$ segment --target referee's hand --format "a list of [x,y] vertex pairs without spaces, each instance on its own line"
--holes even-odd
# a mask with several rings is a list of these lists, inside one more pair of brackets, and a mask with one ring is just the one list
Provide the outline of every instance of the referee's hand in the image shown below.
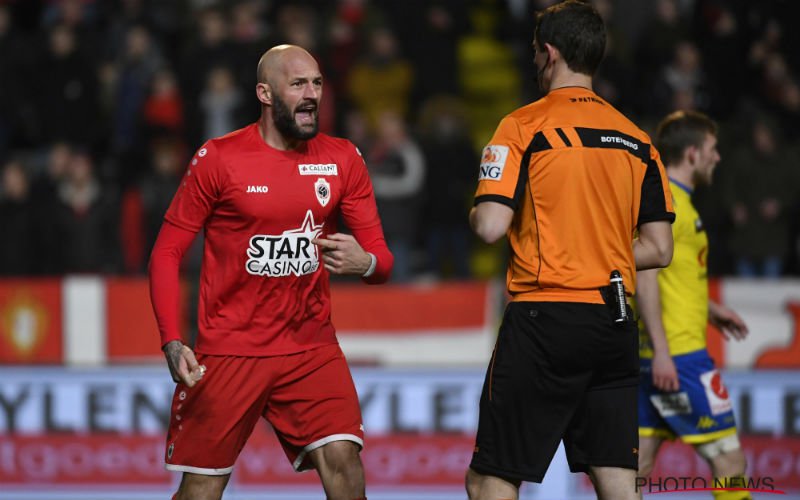
[[201,379],[205,372],[205,367],[199,365],[193,352],[190,348],[179,341],[175,340],[164,345],[163,349],[172,378],[177,383],[182,383],[191,388]]

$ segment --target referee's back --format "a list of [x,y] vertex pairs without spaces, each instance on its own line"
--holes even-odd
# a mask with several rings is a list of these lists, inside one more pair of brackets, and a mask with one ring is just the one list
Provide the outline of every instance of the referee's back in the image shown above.
[[631,242],[637,225],[658,220],[672,220],[672,207],[667,180],[657,152],[648,136],[603,99],[585,87],[564,87],[550,91],[547,96],[506,116],[484,151],[475,202],[493,201],[509,205],[515,212],[508,236],[512,251],[507,275],[508,289],[515,301],[553,301],[602,303],[598,288],[608,284],[610,270],[620,270],[630,294],[635,290],[635,265]]

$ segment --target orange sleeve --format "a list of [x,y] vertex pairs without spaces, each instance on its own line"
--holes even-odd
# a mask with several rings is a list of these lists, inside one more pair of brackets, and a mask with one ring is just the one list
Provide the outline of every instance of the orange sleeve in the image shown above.
[[486,201],[492,201],[502,203],[516,210],[519,201],[520,191],[525,184],[527,172],[527,168],[521,168],[529,140],[525,138],[526,134],[517,119],[507,115],[500,123],[488,145],[483,150],[480,163],[479,180],[474,202],[476,204]]
[[664,220],[674,222],[675,218],[668,178],[656,147],[650,146],[650,156],[641,188],[641,198],[637,226],[650,222]]

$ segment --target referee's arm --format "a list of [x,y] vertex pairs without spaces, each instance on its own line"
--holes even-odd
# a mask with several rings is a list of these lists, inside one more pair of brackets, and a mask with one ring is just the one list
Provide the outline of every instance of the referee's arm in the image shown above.
[[514,212],[509,206],[493,201],[484,201],[473,207],[470,212],[469,219],[471,227],[478,237],[486,243],[491,244],[497,241],[507,232],[513,218]]
[[673,240],[671,222],[667,220],[658,220],[638,225],[639,237],[634,240],[633,246],[636,269],[641,270],[667,267],[671,261],[673,253]]

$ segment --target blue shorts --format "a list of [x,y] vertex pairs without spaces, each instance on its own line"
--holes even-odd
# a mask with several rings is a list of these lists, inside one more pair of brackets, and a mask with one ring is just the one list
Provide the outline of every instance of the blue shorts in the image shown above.
[[677,436],[683,441],[690,444],[701,444],[717,440],[728,435],[736,433],[735,420],[727,390],[722,382],[720,374],[705,348],[691,353],[673,356],[679,379],[680,387],[678,392],[663,392],[653,386],[652,377],[652,360],[641,358],[641,366],[638,404],[639,412],[639,433],[641,437],[657,437],[673,439]]

